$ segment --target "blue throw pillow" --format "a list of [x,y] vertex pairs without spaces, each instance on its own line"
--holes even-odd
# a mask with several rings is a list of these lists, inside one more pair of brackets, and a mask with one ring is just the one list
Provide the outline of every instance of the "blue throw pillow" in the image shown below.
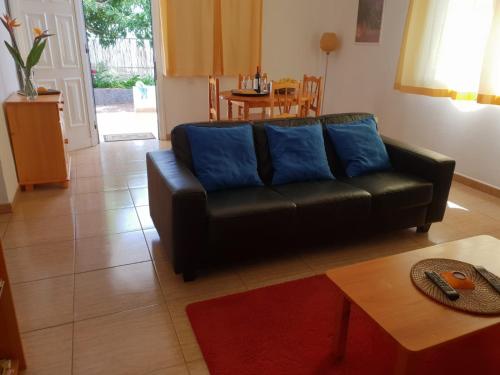
[[253,133],[250,125],[223,128],[211,127],[204,127],[192,125],[186,128],[187,134],[190,144],[194,170],[197,177],[206,191],[212,191],[238,187],[259,186],[263,185],[257,171],[257,163],[253,139]]
[[273,185],[284,184],[292,182],[315,180],[329,180],[334,179],[329,167],[326,154],[321,124],[312,125],[292,127],[284,127],[269,125],[265,125],[274,172],[272,182]]
[[343,163],[347,176],[352,177],[359,176],[371,172],[387,170],[391,169],[391,165],[387,151],[383,142],[377,130],[376,123],[372,117],[362,120],[346,124],[327,125],[326,129],[338,155]]

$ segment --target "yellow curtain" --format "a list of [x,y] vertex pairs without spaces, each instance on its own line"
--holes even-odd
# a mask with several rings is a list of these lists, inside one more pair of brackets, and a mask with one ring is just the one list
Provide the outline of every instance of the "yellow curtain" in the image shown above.
[[448,97],[465,100],[475,100],[481,103],[500,103],[500,0],[411,0],[409,8],[396,79],[395,88],[403,92],[433,96]]
[[227,75],[247,74],[255,72],[257,65],[260,65],[261,59],[262,2],[261,0],[221,0],[221,8],[223,59],[223,72]]
[[170,76],[205,76],[211,74],[215,71],[214,60],[214,47],[215,41],[213,29],[214,25],[214,14],[215,0],[161,0],[161,16],[166,72]]
[[160,0],[160,10],[166,75],[176,77],[218,75],[235,75],[239,73],[251,73],[261,62],[262,0]]
[[494,15],[491,30],[485,51],[484,61],[481,74],[480,87],[477,100],[479,103],[490,104],[500,104],[500,1],[496,1]]

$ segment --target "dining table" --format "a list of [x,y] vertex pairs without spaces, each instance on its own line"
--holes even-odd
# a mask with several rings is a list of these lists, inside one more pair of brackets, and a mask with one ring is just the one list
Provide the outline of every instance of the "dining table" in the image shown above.
[[[236,94],[231,90],[219,92],[221,100],[227,101],[227,118],[232,121],[233,117],[233,105],[235,105],[243,108],[243,119],[248,120],[250,116],[250,109],[255,108],[262,108],[262,117],[264,119],[265,109],[271,106],[271,97],[269,93],[262,95],[246,95]],[[307,108],[312,97],[306,93],[300,95],[299,100],[300,109],[301,113],[307,113]],[[275,105],[279,99],[275,96]]]

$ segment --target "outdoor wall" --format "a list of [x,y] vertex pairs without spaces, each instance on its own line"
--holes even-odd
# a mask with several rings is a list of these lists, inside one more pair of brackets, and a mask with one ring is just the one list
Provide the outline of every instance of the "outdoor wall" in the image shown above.
[[[10,143],[3,107],[4,106],[0,106],[0,204],[12,203],[17,189],[17,177],[13,158]],[[1,103],[13,92],[19,89],[16,74],[15,67],[11,57],[5,49],[3,42],[0,47],[2,51],[0,54],[0,101]],[[0,41],[8,39],[8,34],[2,26],[0,32]],[[0,14],[6,14],[5,6],[3,2],[0,2]]]
[[[271,79],[279,79],[285,77],[290,77],[301,79],[304,73],[312,75],[323,75],[325,56],[319,49],[319,41],[321,34],[325,31],[334,31],[334,26],[331,21],[333,16],[333,3],[328,0],[264,0],[263,7],[262,64],[263,71],[268,73]],[[206,121],[208,117],[208,93],[206,77],[194,78],[167,78],[160,76],[159,83],[162,87],[164,98],[162,102],[166,106],[165,121],[168,133],[176,125],[184,122],[197,121]],[[221,90],[235,88],[237,84],[236,77],[228,77],[221,80]],[[223,106],[220,111],[225,115],[227,107]]]
[[134,100],[133,95],[133,89],[106,88],[94,88],[94,102],[96,106],[106,106],[124,104],[129,104],[133,105]]
[[342,37],[342,48],[332,56],[324,109],[328,112],[361,111],[374,112],[379,118],[381,131],[386,135],[440,152],[456,159],[457,163],[456,172],[500,188],[500,107],[496,106],[478,105],[466,106],[446,98],[435,98],[401,93],[393,89],[394,81],[409,0],[385,0],[381,41],[380,45],[360,45],[354,43],[355,29],[357,13],[357,0],[334,0],[331,28]]

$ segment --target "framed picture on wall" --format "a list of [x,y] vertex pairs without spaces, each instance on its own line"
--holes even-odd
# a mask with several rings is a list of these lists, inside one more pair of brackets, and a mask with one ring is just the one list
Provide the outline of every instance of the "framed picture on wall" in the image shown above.
[[355,41],[357,43],[380,43],[382,19],[384,0],[359,0]]

